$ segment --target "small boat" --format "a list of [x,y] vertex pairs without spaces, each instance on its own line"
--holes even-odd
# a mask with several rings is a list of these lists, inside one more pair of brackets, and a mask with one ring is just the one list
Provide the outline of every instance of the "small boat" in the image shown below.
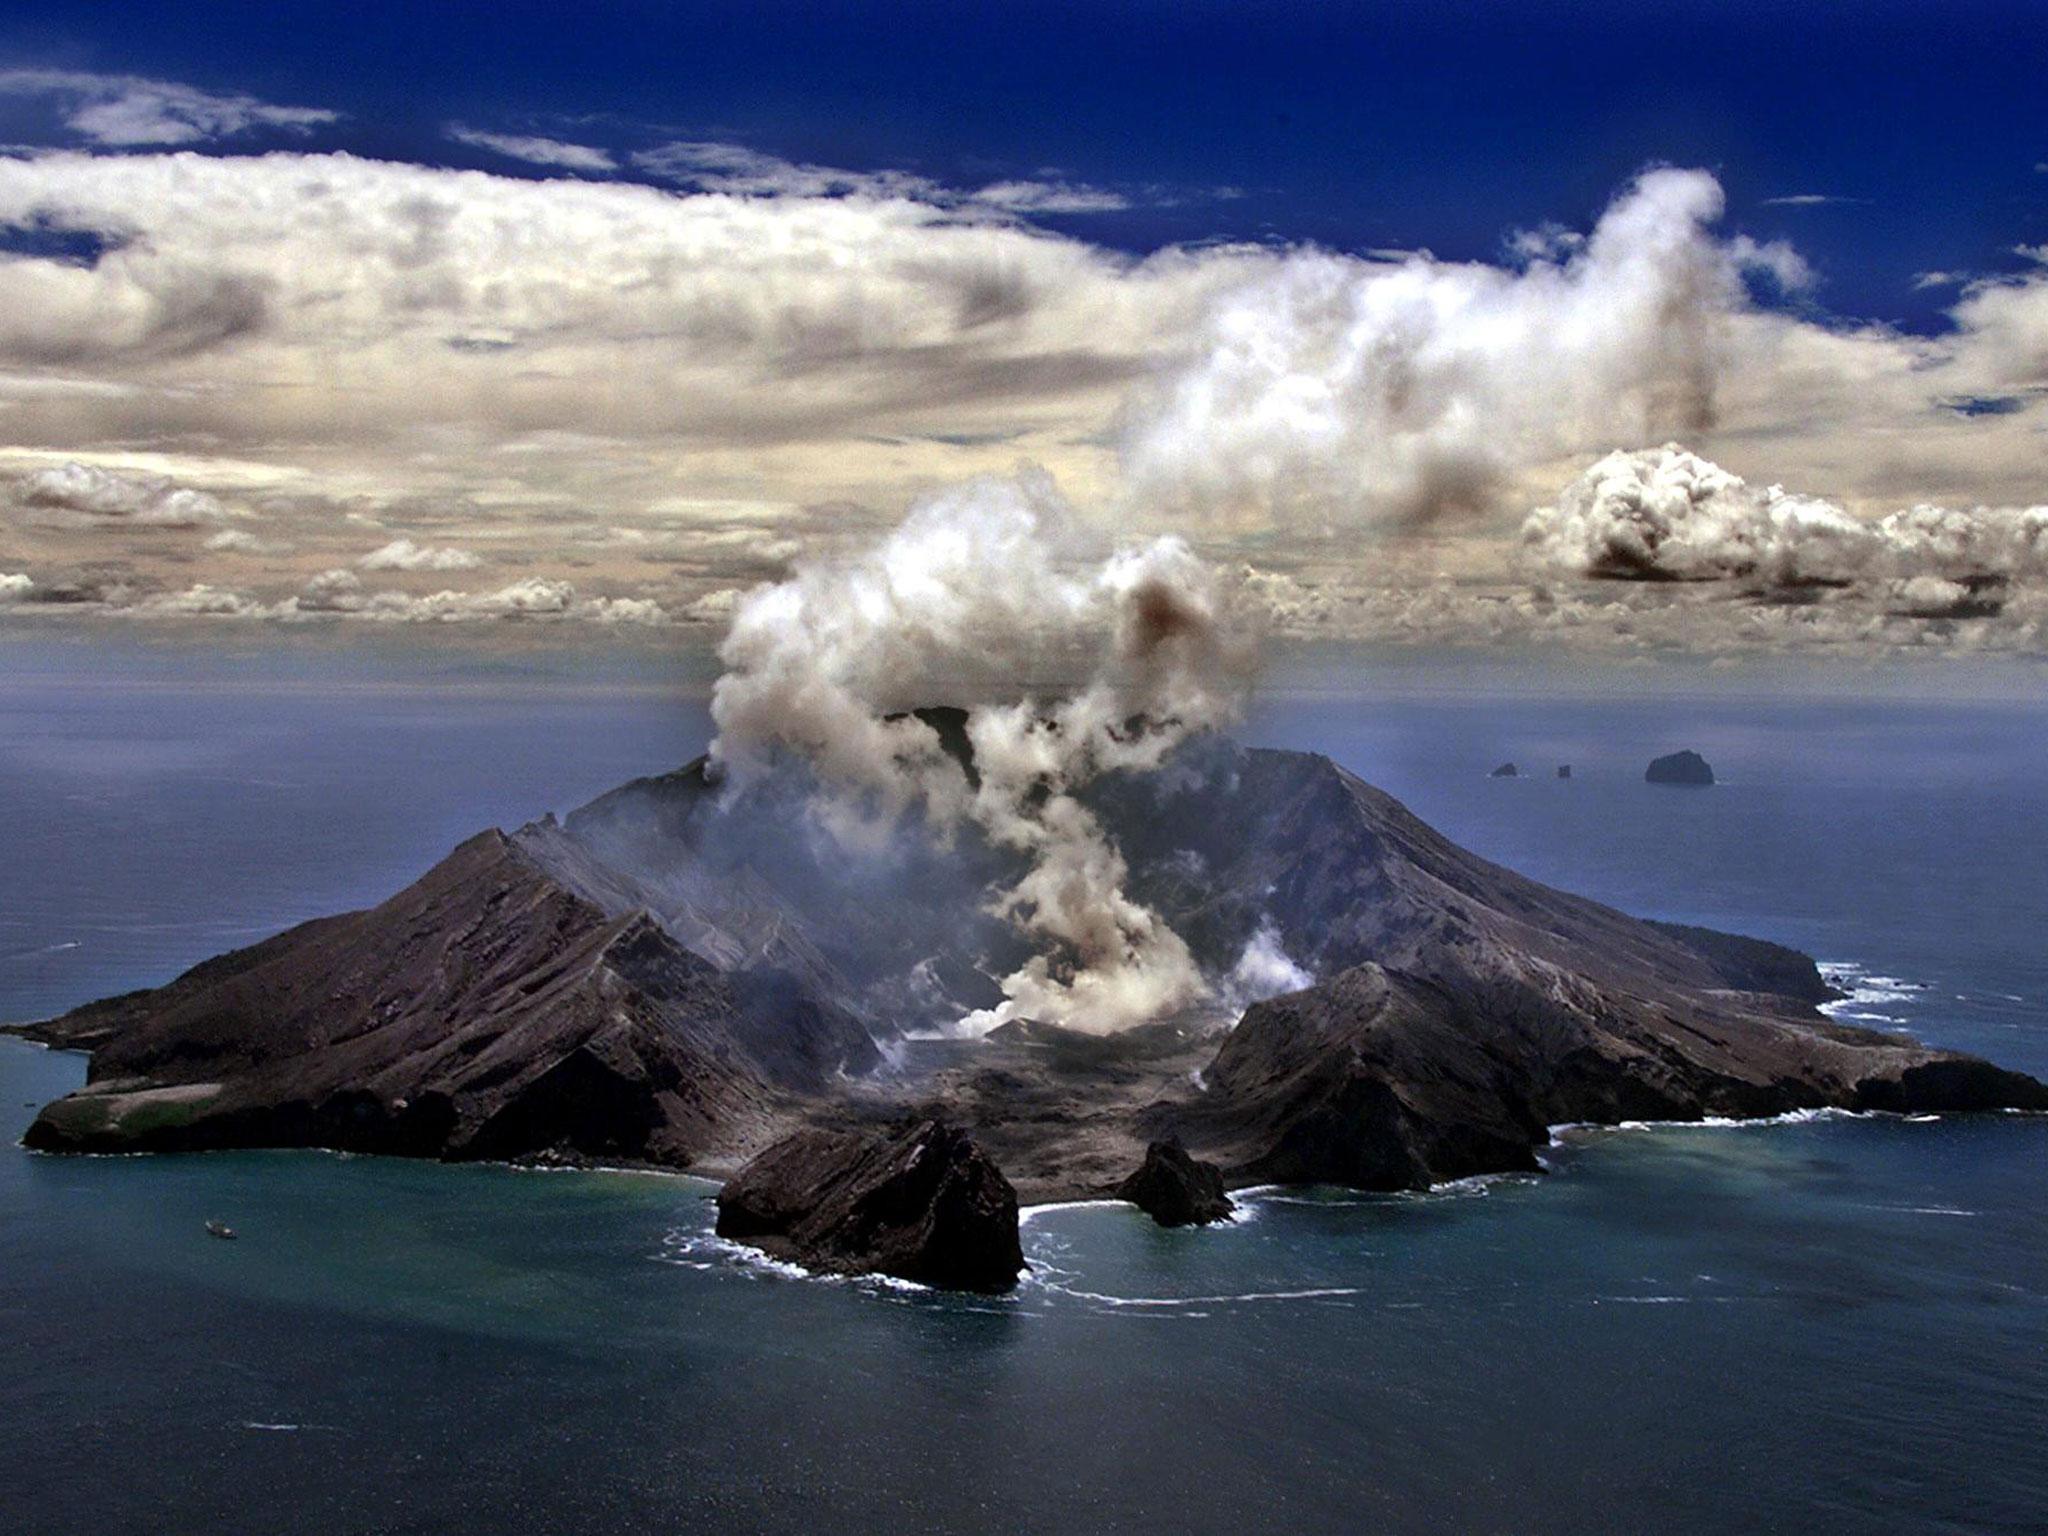
[[215,1238],[226,1240],[234,1240],[237,1235],[234,1230],[224,1222],[217,1220],[207,1220],[204,1225],[208,1235]]

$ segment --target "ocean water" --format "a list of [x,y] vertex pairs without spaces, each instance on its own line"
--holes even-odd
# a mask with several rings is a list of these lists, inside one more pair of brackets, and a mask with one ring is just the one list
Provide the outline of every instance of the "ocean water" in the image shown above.
[[[0,1070],[0,1529],[8,1532],[1193,1531],[1718,1532],[2039,1531],[2048,1480],[2048,1121],[1826,1117],[1767,1127],[1644,1129],[1564,1138],[1546,1175],[1399,1199],[1310,1190],[1255,1193],[1229,1228],[1166,1234],[1121,1206],[1045,1209],[1027,1221],[1028,1283],[998,1302],[793,1276],[716,1241],[703,1182],[647,1175],[538,1173],[296,1153],[85,1159],[32,1157],[11,1144],[36,1104],[82,1080],[81,1060],[1,1039]],[[1855,991],[1843,1011],[2048,1073],[2047,710],[2010,705],[1719,698],[1277,700],[1248,724],[1253,739],[1325,749],[1487,856],[1639,912],[1757,932],[1819,953]],[[481,824],[511,824],[693,754],[707,731],[701,705],[657,691],[95,678],[45,671],[0,681],[0,1017],[26,1018],[149,981],[293,920],[383,896]],[[1641,764],[1676,745],[1703,750],[1725,782],[1700,793],[1643,786]],[[207,1217],[232,1221],[237,1243],[205,1238]],[[1508,758],[1530,777],[1487,779]]]

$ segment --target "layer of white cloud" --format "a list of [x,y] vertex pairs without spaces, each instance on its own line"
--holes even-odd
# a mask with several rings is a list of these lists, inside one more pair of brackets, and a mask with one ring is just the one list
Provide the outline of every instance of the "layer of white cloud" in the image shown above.
[[595,174],[609,174],[619,168],[610,152],[598,147],[541,136],[491,132],[456,124],[447,129],[448,137],[457,142],[541,167]]
[[[633,154],[631,163],[643,173],[702,193],[771,198],[850,198],[911,201],[934,207],[1029,216],[1115,212],[1132,208],[1136,200],[1131,193],[1084,184],[1049,172],[1039,177],[1007,179],[965,189],[919,173],[895,169],[863,171],[796,162],[743,145],[722,141],[673,141]],[[1176,200],[1154,192],[1144,199],[1153,203]],[[1205,195],[1230,195],[1230,188]]]
[[398,538],[362,556],[358,563],[363,569],[383,571],[449,571],[475,568],[482,563],[481,557],[469,550],[446,546],[422,546],[407,538]]
[[[37,585],[19,610],[173,607],[217,617],[309,617],[300,589],[401,533],[413,549],[489,549],[493,564],[573,589],[560,605],[521,585],[352,594],[348,616],[718,624],[739,593],[880,524],[929,485],[1041,462],[1085,511],[1133,532],[1183,531],[1266,586],[1285,632],[1407,638],[1465,622],[1476,639],[1593,632],[1609,618],[1646,645],[1662,602],[1676,635],[1840,634],[1943,630],[1916,576],[1969,583],[1937,566],[1873,570],[1853,594],[1752,618],[1689,596],[1525,591],[1510,572],[1516,522],[1606,452],[1680,436],[1751,483],[1818,487],[1826,501],[1776,501],[1787,583],[1823,579],[1830,510],[1869,525],[1899,506],[2028,506],[2042,501],[2041,401],[2048,386],[2048,266],[1960,284],[1950,332],[1930,339],[1817,320],[1771,301],[1809,278],[1798,252],[1723,227],[1719,187],[1703,172],[1650,172],[1585,230],[1537,229],[1502,264],[1266,247],[1190,247],[1139,259],[1029,225],[1024,216],[1129,196],[1045,177],[964,190],[903,173],[851,174],[700,142],[668,157],[679,190],[575,178],[542,180],[321,155],[41,154],[0,157],[0,225],[94,236],[95,261],[0,255],[0,419],[14,448],[0,449],[2,556]],[[177,539],[131,529],[219,526],[258,513],[263,537]],[[2029,600],[2007,596],[1997,633],[2023,631]],[[1945,609],[1968,632],[1983,599]]]
[[220,499],[207,492],[179,486],[167,477],[137,472],[126,472],[74,461],[38,470],[23,477],[12,487],[16,502],[32,520],[69,526],[112,525],[164,527],[192,527],[225,521],[236,515]]
[[336,567],[313,576],[297,594],[271,606],[261,616],[289,619],[340,617],[390,623],[471,623],[494,620],[571,621],[603,625],[654,625],[668,623],[668,614],[652,599],[580,594],[571,582],[538,577],[527,578],[501,587],[477,591],[445,589],[417,595],[395,590],[370,591],[352,570]]
[[203,548],[208,551],[260,557],[292,553],[294,546],[287,541],[266,539],[239,528],[225,528],[203,540]]
[[[295,444],[412,477],[424,458],[464,455],[469,487],[561,463],[562,455],[484,465],[488,448],[534,433],[579,434],[598,446],[709,458],[729,447],[772,465],[766,449],[836,443],[842,463],[906,459],[889,444],[1098,430],[1121,388],[1191,324],[1207,297],[1259,258],[1247,253],[1164,254],[1145,262],[910,197],[679,195],[640,185],[514,179],[329,156],[52,156],[0,161],[0,223],[94,232],[113,246],[93,265],[0,258],[0,358],[32,372],[87,372],[131,387],[121,400],[45,394],[13,401],[20,426],[62,438],[145,429],[169,437]],[[734,466],[711,463],[698,485],[722,489]]]
[[126,75],[38,69],[0,70],[0,94],[48,98],[57,104],[65,126],[87,142],[110,147],[189,145],[225,138],[262,128],[299,133],[337,120],[340,115],[330,110],[274,105],[246,95],[215,93],[178,83]]

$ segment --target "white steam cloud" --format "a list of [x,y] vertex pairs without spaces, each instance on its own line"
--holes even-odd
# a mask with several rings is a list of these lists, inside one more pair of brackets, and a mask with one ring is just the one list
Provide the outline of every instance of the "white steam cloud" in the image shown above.
[[1254,1003],[1285,993],[1300,990],[1313,984],[1315,978],[1286,954],[1278,929],[1270,917],[1264,919],[1248,941],[1238,960],[1220,988],[1222,996],[1233,1011],[1240,1011]]
[[2048,576],[2048,506],[1959,510],[1921,504],[1870,522],[1824,500],[1789,493],[1779,486],[1758,487],[1673,443],[1658,448],[1609,453],[1569,484],[1554,505],[1538,508],[1524,523],[1523,541],[1539,562],[1567,574],[1597,579],[1692,581],[1748,579],[1767,587],[1887,582],[1908,614],[1945,617],[1965,609],[1983,587]]
[[[1096,1032],[1119,1029],[1202,999],[1209,989],[1184,941],[1155,913],[1126,893],[1127,864],[1077,792],[1104,771],[1155,769],[1182,740],[1234,718],[1249,676],[1250,652],[1232,632],[1230,593],[1178,538],[1162,538],[1090,562],[1075,542],[1065,505],[1046,479],[979,480],[929,497],[885,541],[846,563],[801,565],[790,579],[742,599],[721,653],[726,669],[714,692],[714,758],[740,786],[793,756],[817,778],[823,822],[844,840],[873,839],[916,811],[943,837],[965,825],[1026,859],[1026,871],[993,907],[1039,946],[1002,984],[1006,1002],[963,1023],[971,1030],[1029,1017]],[[913,708],[956,703],[965,707],[973,776]]]
[[1752,309],[1746,279],[1761,272],[1783,289],[1809,280],[1802,260],[1788,247],[1713,235],[1725,201],[1716,179],[1702,171],[1662,169],[1646,173],[1610,205],[1586,237],[1551,228],[1519,239],[1520,266],[1441,262],[1423,252],[1393,263],[1312,251],[1296,253],[1212,308],[1198,357],[1137,400],[1127,418],[1123,463],[1137,502],[1231,524],[1394,524],[1490,506],[1507,477],[1564,453],[1714,425],[1718,382],[1737,350],[1730,324]]

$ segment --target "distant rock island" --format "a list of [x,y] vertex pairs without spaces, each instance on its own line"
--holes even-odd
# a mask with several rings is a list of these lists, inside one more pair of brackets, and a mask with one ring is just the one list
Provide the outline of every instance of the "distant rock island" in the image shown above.
[[[1807,955],[1754,939],[1639,920],[1527,879],[1467,852],[1325,757],[1201,739],[1154,774],[1109,773],[1082,792],[1130,867],[1128,890],[1171,925],[1224,998],[1246,955],[1277,950],[1307,985],[1241,1008],[1203,1007],[1104,1036],[1021,1018],[978,1041],[929,1037],[1003,997],[997,982],[1031,953],[987,902],[1016,856],[969,840],[902,848],[886,877],[824,852],[788,805],[724,799],[705,761],[617,789],[566,817],[477,835],[381,906],[313,921],[198,966],[165,986],[97,1002],[20,1032],[92,1054],[85,1087],[43,1108],[24,1138],[36,1150],[90,1152],[313,1146],[442,1159],[649,1165],[729,1177],[719,1229],[805,1264],[981,1288],[1005,1283],[1016,1201],[1122,1196],[1169,1220],[1210,1220],[1224,1187],[1284,1181],[1410,1191],[1469,1175],[1534,1168],[1553,1124],[1771,1115],[1821,1106],[1894,1111],[2048,1109],[2048,1087],[1982,1061],[1827,1019],[1815,1007],[1832,995]],[[929,710],[949,751],[972,755],[956,714]]]
[[1489,776],[1493,778],[1519,778],[1519,771],[1517,765],[1511,761],[1502,763],[1492,770]]
[[1689,749],[1658,757],[1649,764],[1645,773],[1645,782],[1657,784],[1692,786],[1708,786],[1716,783],[1712,768],[1700,754]]

